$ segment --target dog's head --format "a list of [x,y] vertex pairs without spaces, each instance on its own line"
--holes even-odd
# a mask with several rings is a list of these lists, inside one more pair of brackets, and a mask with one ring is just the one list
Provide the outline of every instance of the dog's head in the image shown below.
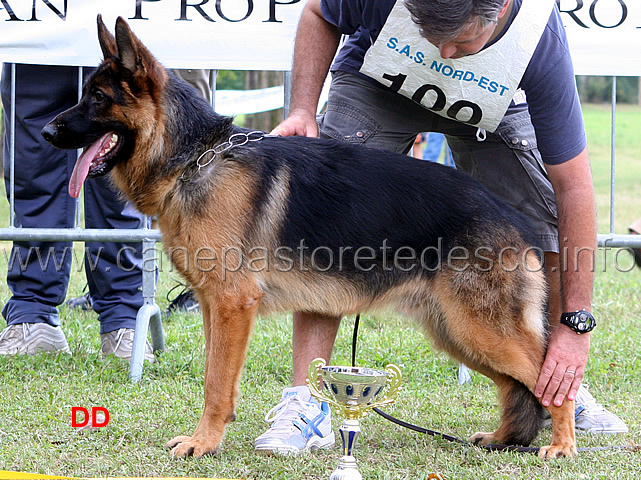
[[160,96],[167,79],[167,73],[133,33],[123,18],[119,17],[116,22],[115,38],[106,28],[100,15],[98,15],[98,38],[105,59],[84,84],[82,98],[76,106],[60,114],[44,127],[41,133],[46,140],[57,148],[66,149],[85,148],[77,162],[69,184],[69,194],[77,198],[85,178],[104,175],[121,162],[125,162],[136,154],[149,149],[159,122],[161,105]]

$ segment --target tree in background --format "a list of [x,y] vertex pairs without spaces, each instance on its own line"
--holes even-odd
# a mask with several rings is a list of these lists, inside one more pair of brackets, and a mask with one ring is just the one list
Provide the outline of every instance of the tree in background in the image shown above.
[[[216,83],[217,89],[224,90],[253,90],[283,85],[284,81],[284,77],[283,72],[277,71],[237,71],[221,70],[218,71]],[[284,110],[280,109],[266,112],[244,115],[242,119],[244,127],[256,130],[270,131],[283,120]]]
[[[275,71],[247,71],[245,85],[247,90],[253,90],[282,85],[284,84],[284,77],[283,72]],[[284,112],[282,108],[280,109],[248,115],[245,116],[244,127],[256,130],[270,131],[283,120],[283,116]]]
[[[577,82],[580,98],[583,103],[611,103],[612,91],[612,77],[596,76],[577,76]],[[640,89],[641,77],[617,77],[617,103],[641,104]]]

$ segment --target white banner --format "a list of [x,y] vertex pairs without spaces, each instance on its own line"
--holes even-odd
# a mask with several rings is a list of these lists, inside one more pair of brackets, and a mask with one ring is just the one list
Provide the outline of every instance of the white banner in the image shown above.
[[[95,66],[101,58],[96,35],[96,15],[101,12],[108,27],[112,30],[117,16],[124,17],[135,32],[165,66],[175,68],[201,68],[253,70],[290,70],[294,37],[299,16],[306,0],[4,0],[0,0],[0,60],[7,62]],[[577,75],[641,75],[641,0],[557,0],[568,35]]]
[[150,50],[166,67],[253,70],[290,70],[294,36],[299,17],[306,0],[35,0],[0,0],[0,60],[6,62],[41,64],[96,66],[102,57],[97,39],[96,17],[99,12],[108,28],[113,32],[116,18],[121,15]]
[[641,0],[557,0],[570,44],[575,70],[578,75],[641,76],[641,5]]

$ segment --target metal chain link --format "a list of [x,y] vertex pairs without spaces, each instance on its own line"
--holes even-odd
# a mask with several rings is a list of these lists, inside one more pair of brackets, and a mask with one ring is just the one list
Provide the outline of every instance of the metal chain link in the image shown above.
[[[241,146],[251,142],[259,141],[268,136],[276,136],[267,134],[261,131],[254,131],[247,133],[238,133],[231,135],[227,141],[217,146],[202,153],[196,161],[199,170],[207,166],[215,159],[217,155],[221,154],[235,147]],[[205,162],[201,164],[201,161],[209,152],[214,154]]]
[[[280,135],[267,134],[261,131],[253,131],[246,133],[236,133],[231,135],[227,141],[203,152],[196,161],[198,169],[195,173],[188,178],[185,178],[185,172],[181,175],[180,179],[186,181],[192,178],[199,173],[201,169],[206,167],[219,155],[235,147],[241,146],[251,142],[259,141],[267,137],[277,137]],[[201,162],[206,155],[212,153],[211,157],[202,163]]]

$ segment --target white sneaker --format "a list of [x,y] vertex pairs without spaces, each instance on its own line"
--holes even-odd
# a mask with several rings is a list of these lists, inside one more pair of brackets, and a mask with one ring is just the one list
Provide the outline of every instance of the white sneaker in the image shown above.
[[[135,329],[131,328],[121,328],[101,335],[101,350],[103,359],[109,355],[113,354],[116,358],[131,359],[132,354]],[[147,339],[145,345],[144,360],[148,361],[152,363],[156,360],[151,346]]]
[[628,432],[628,428],[624,422],[616,415],[608,411],[600,404],[598,404],[585,386],[581,384],[575,400],[575,424],[578,431],[585,433],[594,433],[611,434],[624,433]]
[[60,326],[55,327],[45,323],[22,323],[8,326],[0,333],[0,355],[31,355],[43,352],[54,353],[62,352],[63,353],[71,354],[66,338]]
[[311,396],[307,386],[285,388],[282,395],[282,401],[267,413],[265,421],[272,424],[269,429],[255,440],[254,447],[257,452],[268,454],[297,455],[305,451],[332,447],[335,442],[335,436],[331,424],[331,412],[326,402],[319,403]]

